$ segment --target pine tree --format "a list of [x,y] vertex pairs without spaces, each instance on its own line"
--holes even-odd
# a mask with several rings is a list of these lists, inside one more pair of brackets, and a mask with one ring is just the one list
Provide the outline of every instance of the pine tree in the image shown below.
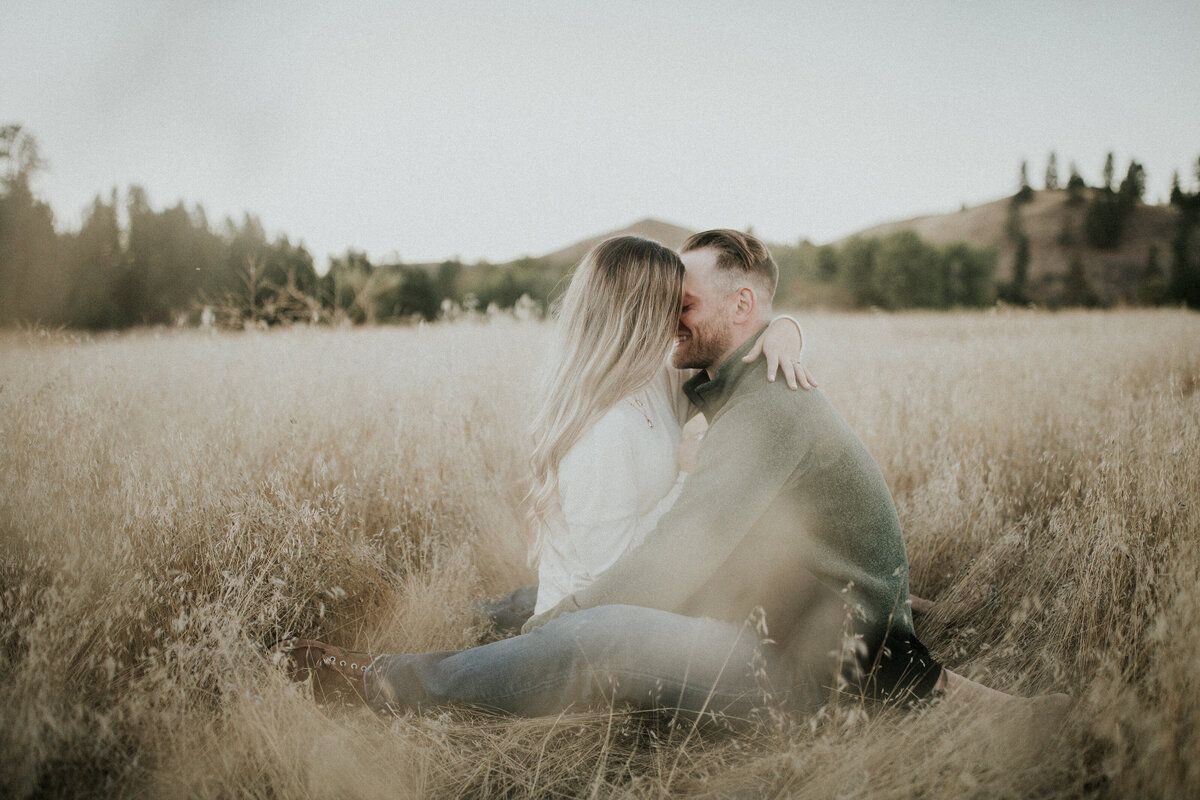
[[1085,200],[1085,194],[1087,187],[1085,182],[1079,173],[1076,165],[1073,161],[1070,165],[1070,173],[1067,185],[1068,201],[1069,205],[1077,205],[1082,204]]
[[1059,180],[1056,153],[1051,152],[1048,159],[1045,176],[1045,189],[1048,191],[1055,191],[1059,189]]
[[1027,286],[1030,257],[1029,238],[1025,232],[1020,211],[1019,195],[1016,195],[1009,206],[1006,227],[1006,236],[1016,244],[1012,280],[1001,288],[1000,297],[1007,302],[1022,304],[1028,302]]
[[[1194,243],[1196,226],[1200,223],[1200,188],[1195,192],[1186,191],[1176,185],[1171,201],[1177,210],[1176,232],[1172,244],[1172,261],[1165,299],[1174,302],[1183,302],[1192,308],[1200,308],[1200,260],[1196,257]],[[1200,181],[1200,159],[1196,167],[1197,177]]]
[[1028,237],[1022,233],[1016,239],[1016,245],[1013,264],[1012,279],[998,286],[997,291],[999,299],[1005,302],[1016,304],[1027,304],[1030,300],[1028,289],[1030,257],[1030,245]]
[[62,249],[54,224],[54,215],[49,206],[35,195],[32,186],[33,175],[45,167],[36,139],[19,125],[0,127],[0,324],[13,321],[23,321],[50,324],[65,323],[65,299],[70,289],[70,277],[62,258]]
[[1029,266],[1031,260],[1029,238],[1023,234],[1018,241],[1014,262],[1013,279],[1013,295],[1017,302],[1026,302],[1028,298],[1027,290]]
[[1131,160],[1126,175],[1119,188],[1119,193],[1128,205],[1133,205],[1144,197],[1146,180],[1144,167],[1134,160]]
[[1146,266],[1142,276],[1138,292],[1139,299],[1144,303],[1155,305],[1161,302],[1164,296],[1165,288],[1165,279],[1164,272],[1160,263],[1158,245],[1154,244],[1149,248]]
[[1128,219],[1145,191],[1145,176],[1143,167],[1135,160],[1131,160],[1126,176],[1122,181],[1118,191],[1113,191],[1112,184],[1114,165],[1111,151],[1106,160],[1104,171],[1105,186],[1100,192],[1093,194],[1085,218],[1085,231],[1089,244],[1098,248],[1112,249],[1119,245]]
[[1109,249],[1115,248],[1120,242],[1126,216],[1126,209],[1121,196],[1109,191],[1102,191],[1094,194],[1086,210],[1084,221],[1084,229],[1088,244],[1094,248]]
[[1183,209],[1178,222],[1176,234],[1172,244],[1172,266],[1166,294],[1168,300],[1182,302],[1193,308],[1200,308],[1200,267],[1192,253],[1193,248],[1191,240],[1196,223],[1194,210]]
[[107,204],[97,195],[79,231],[74,237],[71,252],[72,285],[67,304],[70,325],[92,329],[126,327],[134,322],[126,318],[112,297],[113,289],[124,280],[127,269],[127,254],[122,245],[122,234],[118,219],[118,196],[114,188]]
[[1026,203],[1031,201],[1034,196],[1034,192],[1028,181],[1028,162],[1023,160],[1021,163],[1019,177],[1019,190],[1013,198],[1014,202]]

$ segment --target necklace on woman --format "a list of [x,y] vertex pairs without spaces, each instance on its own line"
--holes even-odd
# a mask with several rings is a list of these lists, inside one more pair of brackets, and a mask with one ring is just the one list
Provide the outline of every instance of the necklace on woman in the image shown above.
[[654,429],[654,425],[646,409],[645,405],[640,398],[641,397],[634,397],[626,398],[626,401],[632,405],[641,413],[650,429]]

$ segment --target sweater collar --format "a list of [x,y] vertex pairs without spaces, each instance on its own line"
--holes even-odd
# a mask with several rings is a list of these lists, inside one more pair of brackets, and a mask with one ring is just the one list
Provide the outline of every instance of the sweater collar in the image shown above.
[[710,380],[706,370],[701,370],[684,384],[684,392],[692,402],[710,422],[730,398],[741,378],[754,364],[741,361],[766,329],[765,327],[751,337],[723,360]]

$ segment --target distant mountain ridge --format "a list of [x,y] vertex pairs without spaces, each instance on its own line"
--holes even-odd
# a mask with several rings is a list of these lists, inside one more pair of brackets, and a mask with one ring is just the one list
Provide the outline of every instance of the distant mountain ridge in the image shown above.
[[[1145,272],[1151,249],[1157,246],[1160,263],[1169,258],[1177,217],[1173,207],[1140,203],[1133,208],[1118,246],[1106,250],[1087,245],[1084,226],[1087,204],[1070,205],[1066,190],[1035,190],[1032,199],[1018,207],[1022,228],[1030,243],[1028,286],[1032,299],[1043,300],[1054,295],[1061,286],[1073,258],[1082,260],[1087,277],[1100,299],[1106,302],[1135,301],[1137,287]],[[839,247],[854,237],[883,237],[908,229],[932,244],[943,245],[958,242],[992,248],[997,252],[997,283],[1012,281],[1017,245],[1008,232],[1011,198],[1005,198],[948,213],[923,216],[874,225],[831,243]],[[593,236],[540,257],[550,264],[571,266],[579,261],[595,244],[617,235],[635,235],[656,240],[677,250],[695,230],[648,217],[620,229]]]

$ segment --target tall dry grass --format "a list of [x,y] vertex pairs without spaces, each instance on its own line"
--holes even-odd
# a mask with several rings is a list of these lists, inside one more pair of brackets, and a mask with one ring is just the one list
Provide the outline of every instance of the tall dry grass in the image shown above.
[[466,646],[482,635],[471,604],[528,580],[518,514],[533,380],[546,332],[540,325],[516,323],[338,331],[298,329],[251,334],[139,333],[95,341],[12,331],[0,343],[0,794],[224,797],[526,796],[1183,797],[1200,793],[1200,317],[1184,312],[1059,313],[819,315],[805,319],[810,367],[883,466],[905,525],[915,590],[941,602],[921,633],[936,654],[961,672],[1011,692],[1070,691],[1080,701],[1060,731],[1032,731],[1007,719],[940,707],[905,714],[838,707],[813,720],[778,720],[752,732],[700,734],[622,713],[580,713],[547,720],[512,720],[463,712],[384,718],[361,709],[319,707],[270,667],[263,646],[289,632],[380,652]]

